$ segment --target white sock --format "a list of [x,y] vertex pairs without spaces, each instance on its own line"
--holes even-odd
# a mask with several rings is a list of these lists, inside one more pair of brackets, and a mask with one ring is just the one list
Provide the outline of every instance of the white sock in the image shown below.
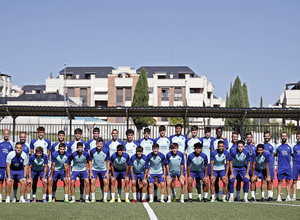
[[6,196],[6,199],[9,200],[10,200],[10,196]]
[[171,195],[168,195],[168,200],[171,200]]
[[212,194],[211,197],[213,199],[215,199],[215,194]]
[[43,197],[41,198],[46,199],[46,194],[43,194]]
[[184,194],[181,194],[181,200],[184,200]]
[[54,198],[56,194],[56,192],[52,192],[52,197]]
[[36,194],[33,194],[33,198],[36,198]]
[[207,198],[208,197],[208,193],[206,192],[204,192],[204,198]]
[[248,193],[244,193],[244,199],[248,199]]
[[153,194],[149,194],[149,196],[150,200],[153,200]]
[[21,201],[24,200],[24,196],[20,196],[20,199]]
[[14,194],[14,198],[18,197],[17,196],[17,190],[13,190]]
[[108,193],[104,192],[104,194],[103,199],[106,200],[107,200],[107,197]]
[[271,190],[270,192],[272,193],[270,194],[273,199],[273,191]]
[[122,189],[118,189],[118,198],[121,198],[121,193]]
[[281,195],[278,195],[278,199],[281,199]]
[[271,190],[268,190],[268,196],[269,198],[273,196],[272,195]]
[[297,199],[296,198],[296,194],[293,194],[293,198]]
[[232,198],[233,200],[234,194],[235,193],[230,193],[230,198]]
[[0,194],[0,199],[2,199],[2,194]]
[[48,195],[50,201],[51,199],[52,201],[52,195]]
[[95,193],[91,193],[92,200],[95,200]]
[[236,191],[236,197],[239,198],[240,198],[240,191]]
[[75,196],[71,196],[72,200],[75,200]]
[[128,199],[129,197],[129,193],[125,193],[125,199]]
[[115,199],[115,193],[112,193],[111,195],[112,199]]
[[89,194],[86,194],[86,196],[85,200],[88,200],[89,198]]
[[223,194],[223,198],[221,199],[225,200],[226,199],[226,195]]
[[80,194],[80,199],[83,199],[83,194]]
[[147,193],[142,193],[142,200],[145,200],[146,194]]
[[262,198],[265,198],[265,192],[262,192],[261,194]]
[[198,198],[201,198],[201,194],[198,194]]
[[288,196],[285,198],[290,199],[290,195],[286,195]]
[[175,197],[176,197],[175,191],[176,190],[172,188],[172,196]]
[[154,196],[157,197],[157,190],[154,190]]
[[30,193],[27,193],[27,199],[30,199],[31,197]]
[[164,200],[164,195],[161,195],[161,200]]
[[251,191],[251,197],[255,199],[255,191]]
[[191,199],[192,199],[192,193],[188,193],[188,198]]
[[137,200],[137,194],[135,193],[133,193],[133,200]]
[[68,200],[68,194],[65,194],[65,200]]

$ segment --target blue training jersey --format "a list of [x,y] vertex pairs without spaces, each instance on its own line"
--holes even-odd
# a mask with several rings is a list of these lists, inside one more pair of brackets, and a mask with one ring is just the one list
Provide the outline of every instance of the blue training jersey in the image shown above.
[[171,144],[173,143],[177,143],[179,147],[178,150],[179,151],[183,153],[185,152],[186,147],[187,137],[184,135],[171,135],[173,136],[169,136],[171,137],[169,138],[171,142]]
[[250,154],[248,150],[246,149],[244,149],[240,154],[237,149],[236,147],[236,149],[231,151],[230,154],[231,154],[231,158],[233,161],[232,163],[233,167],[243,167],[248,165],[248,161],[250,161]]
[[251,156],[251,160],[252,162],[256,162],[255,166],[255,170],[265,170],[266,168],[266,163],[269,162],[269,155],[268,153],[264,151],[262,155],[259,155],[255,152],[257,151],[254,151]]
[[201,152],[199,156],[196,156],[195,152],[190,153],[187,160],[187,164],[190,164],[190,171],[193,172],[204,172],[205,170],[205,164],[208,164],[207,155]]
[[163,153],[166,157],[167,154],[170,150],[171,141],[170,140],[168,137],[164,137],[164,138],[159,137],[155,139],[154,142],[155,144],[156,142],[159,146],[159,152]]
[[251,155],[256,151],[256,149],[255,145],[251,144],[250,145],[246,144],[245,146],[245,150],[246,148],[249,152],[251,157]]
[[43,148],[43,153],[47,155],[48,150],[50,150],[51,146],[51,141],[48,140],[44,138],[45,139],[40,140],[37,138],[33,140],[32,140],[30,144],[30,149],[34,150],[34,154],[36,151],[35,151],[38,146],[39,148],[39,146]]
[[155,141],[151,138],[147,139],[141,139],[137,142],[139,142],[139,146],[142,146],[143,148],[143,154],[147,155],[152,152],[152,147],[154,142]]
[[130,157],[134,155],[136,153],[136,149],[139,145],[139,143],[134,141],[130,142],[126,142],[125,145],[126,153],[128,153]]
[[85,171],[86,169],[86,163],[87,163],[89,158],[89,154],[85,151],[84,150],[80,156],[78,153],[78,151],[76,151],[72,153],[69,158],[69,163],[72,162],[72,171]]
[[204,137],[203,137],[199,139],[201,140],[199,141],[201,141],[203,145],[202,150],[203,153],[207,155],[208,159],[208,163],[210,163],[211,147],[211,143],[215,141],[217,139],[213,137],[208,138]]
[[124,142],[118,139],[118,140],[115,141],[111,140],[107,142],[104,146],[104,148],[108,149],[110,155],[112,158],[112,156],[116,151],[117,153],[117,146],[121,144],[122,145],[124,146],[124,151],[126,151],[125,145]]
[[143,154],[141,158],[138,158],[136,154],[134,154],[129,160],[129,165],[133,167],[133,172],[136,174],[141,174],[145,173],[146,169],[149,168],[149,160],[147,156]]
[[22,151],[28,156],[30,153],[30,145],[27,143],[23,143],[22,146]]
[[118,172],[126,171],[127,165],[130,158],[128,154],[124,152],[123,153],[121,157],[120,156],[119,157],[117,152],[115,152],[111,157],[111,164],[113,164],[114,170]]
[[263,143],[264,147],[265,147],[265,151],[269,154],[269,167],[270,169],[274,169],[274,158],[273,153],[275,153],[275,145],[270,143]]
[[165,157],[163,153],[159,152],[158,155],[154,155],[152,151],[147,157],[148,157],[149,161],[150,168],[149,173],[152,174],[163,174],[163,169],[165,162]]
[[16,171],[23,170],[25,165],[29,164],[28,163],[28,156],[22,151],[20,155],[21,156],[17,156],[16,152],[15,151],[11,151],[7,156],[6,161],[6,163],[10,163],[10,169],[14,171]]
[[51,161],[55,163],[55,167],[54,170],[57,171],[64,171],[65,169],[65,164],[68,164],[69,162],[69,155],[66,151],[65,154],[60,155],[58,151],[56,151],[52,154]]
[[97,148],[93,148],[90,152],[90,155],[89,160],[92,160],[92,170],[99,171],[107,171],[107,161],[110,160],[110,157],[108,149],[104,149],[100,151],[97,151]]
[[0,143],[0,167],[1,167],[5,168],[6,166],[6,162],[7,156],[9,152],[13,151],[14,148],[11,142],[8,142],[4,141]]
[[184,156],[182,152],[178,151],[177,154],[178,155],[173,155],[172,152],[169,152],[166,157],[166,164],[170,165],[169,166],[169,170],[170,174],[174,175],[178,175],[181,174],[181,165],[183,165],[183,175],[185,170],[184,163]]
[[194,152],[194,144],[198,143],[202,143],[199,137],[194,137],[196,138],[191,137],[193,138],[187,139],[186,145],[187,149],[187,155],[192,154],[190,153]]
[[296,143],[298,142],[294,143],[293,150],[294,158],[293,162],[293,166],[300,166],[300,143]]
[[48,164],[48,160],[47,155],[43,153],[43,155],[39,158],[35,155],[37,154],[32,154],[29,159],[29,165],[32,165],[31,170],[36,172],[43,171],[44,171],[44,165],[47,165]]
[[291,163],[290,165],[291,158],[291,154],[293,154],[293,150],[291,146],[288,144],[282,144],[276,149],[276,153],[278,157],[278,166],[277,173],[280,174],[284,173],[291,174]]
[[215,150],[211,152],[211,158],[210,156],[211,161],[214,161],[213,168],[213,170],[224,170],[225,168],[226,163],[230,160],[230,155],[228,151],[227,150],[223,150],[223,152],[221,153],[218,152],[218,150]]

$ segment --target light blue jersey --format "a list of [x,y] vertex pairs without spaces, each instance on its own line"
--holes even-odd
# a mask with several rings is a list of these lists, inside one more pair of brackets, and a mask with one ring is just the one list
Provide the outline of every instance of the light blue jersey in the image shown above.
[[183,153],[185,152],[186,146],[187,137],[184,135],[173,135],[169,137],[171,138],[170,139],[171,143],[177,143],[179,147],[178,150],[179,151]]
[[211,146],[211,143],[215,141],[216,139],[213,137],[208,138],[204,137],[203,137],[201,138],[200,139],[201,143],[203,144],[202,151],[203,153],[207,155],[208,161],[209,164],[210,162]]
[[72,154],[73,153],[77,151],[77,144],[80,142],[84,143],[83,144],[83,149],[86,153],[87,151],[88,153],[89,149],[86,142],[83,140],[78,141],[75,140],[71,141],[68,145],[68,152]]
[[129,161],[129,165],[133,167],[133,173],[136,174],[144,174],[146,170],[146,168],[149,168],[149,160],[147,156],[143,154],[141,158],[138,158],[135,153],[130,159]]
[[107,171],[107,161],[111,159],[110,158],[109,151],[106,149],[100,150],[102,151],[97,151],[97,148],[93,148],[90,152],[90,155],[89,160],[92,160],[92,170],[99,171]]
[[268,153],[264,151],[262,155],[258,155],[255,150],[254,152],[253,150],[251,157],[252,162],[256,162],[255,166],[255,170],[265,170],[266,168],[266,163],[269,162],[269,155]]
[[125,143],[126,153],[128,153],[130,157],[134,155],[135,153],[136,155],[136,147],[140,146],[138,145],[140,144],[134,141],[132,142],[127,142]]
[[78,153],[78,151],[75,151],[75,152],[71,154],[69,158],[69,162],[73,162],[72,171],[86,171],[86,164],[89,158],[89,154],[85,151],[84,150],[80,156]]
[[213,170],[219,171],[220,170],[225,170],[225,166],[226,164],[230,159],[230,155],[228,151],[224,149],[222,153],[218,153],[218,150],[213,150],[215,151],[211,152],[211,161],[214,161],[213,168]]
[[45,138],[41,140],[37,138],[37,139],[32,140],[30,144],[30,149],[34,150],[34,154],[36,152],[36,148],[40,146],[41,147],[43,148],[43,153],[47,155],[48,150],[50,150],[51,146],[51,141],[50,141],[46,139]]
[[[88,145],[89,150],[91,150],[95,148],[96,148],[96,140],[94,139],[89,140],[87,143],[87,147]],[[105,142],[103,139],[103,146],[105,146]]]
[[181,165],[183,165],[183,172],[185,171],[184,164],[184,156],[182,152],[178,151],[177,155],[173,155],[172,152],[169,152],[166,157],[166,164],[170,165],[169,166],[169,170],[170,174],[175,175],[180,175],[181,173]]
[[163,174],[163,169],[165,161],[165,157],[163,153],[159,152],[157,156],[154,155],[152,151],[147,157],[148,157],[150,166],[149,174]]
[[154,140],[150,138],[149,139],[145,140],[147,139],[140,139],[139,142],[139,146],[142,146],[143,148],[143,154],[147,155],[152,152],[152,148]]
[[163,153],[166,157],[167,154],[170,150],[171,141],[170,140],[168,137],[164,137],[164,138],[159,137],[155,139],[154,142],[155,144],[156,142],[159,146],[159,152]]
[[[52,155],[54,152],[58,151],[60,142],[57,142],[52,145],[50,151]],[[66,152],[70,154],[71,153],[67,143],[65,142],[64,141],[65,147],[66,145],[65,152]]]
[[190,153],[187,160],[187,164],[190,164],[190,171],[193,172],[204,172],[205,170],[205,164],[208,164],[207,155],[201,152],[199,156],[196,156],[195,152]]
[[246,149],[244,149],[240,154],[237,149],[233,150],[233,148],[230,153],[231,153],[231,157],[233,161],[232,163],[233,167],[244,167],[248,165],[248,161],[250,161],[250,154],[248,150]]
[[10,163],[10,169],[14,171],[16,171],[23,170],[25,165],[29,164],[28,163],[28,156],[22,151],[20,155],[21,156],[17,156],[15,151],[11,151],[7,156],[6,161],[6,163]]
[[197,143],[202,143],[199,137],[195,137],[194,139],[193,137],[187,140],[187,142],[186,147],[187,145],[187,155],[188,155],[194,152],[194,145]]
[[39,158],[35,155],[37,154],[32,154],[29,159],[29,165],[33,166],[31,167],[32,171],[38,172],[40,171],[44,171],[45,167],[44,165],[48,165],[48,161],[47,156],[48,155],[44,154]]
[[130,158],[128,154],[124,152],[123,153],[121,157],[117,155],[119,154],[117,152],[115,153],[111,156],[111,164],[113,164],[114,170],[119,172],[124,171],[126,171],[128,162]]
[[52,155],[51,161],[55,163],[55,167],[54,170],[57,171],[64,171],[65,169],[65,164],[68,164],[69,162],[68,156],[69,156],[67,152],[65,152],[65,154],[60,155],[58,151],[55,151]]
[[107,142],[104,146],[104,148],[108,149],[110,157],[111,155],[111,158],[113,154],[117,152],[117,146],[121,144],[122,145],[124,146],[124,150],[126,151],[125,145],[124,142],[118,139],[118,140],[115,141],[111,140]]

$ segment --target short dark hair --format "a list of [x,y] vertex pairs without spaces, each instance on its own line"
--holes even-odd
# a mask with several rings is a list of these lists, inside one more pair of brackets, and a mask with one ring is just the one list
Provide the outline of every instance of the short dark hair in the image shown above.
[[117,129],[113,129],[112,132],[115,131],[119,132],[118,131]]
[[158,149],[159,147],[160,146],[156,143],[155,142],[152,146],[152,149],[157,147]]
[[216,132],[219,130],[223,131],[223,128],[221,127],[217,127],[216,130]]
[[264,135],[269,134],[270,134],[270,131],[266,130],[265,132],[264,130]]
[[19,145],[23,146],[24,145],[20,142],[17,142],[15,145],[15,146]]
[[77,127],[74,131],[74,134],[82,134],[82,129],[78,128]]
[[171,145],[171,149],[178,147],[177,148],[180,146],[176,143],[172,143]]
[[103,139],[100,137],[99,136],[96,140],[96,143],[101,142],[103,142]]
[[93,133],[96,132],[100,132],[100,129],[98,127],[94,127],[93,129]]
[[298,131],[296,135],[300,135],[300,131],[299,133]]
[[225,145],[225,142],[223,140],[219,140],[218,143],[218,145],[221,144]]
[[166,127],[164,125],[160,125],[159,128],[159,132],[164,131],[166,131]]
[[60,134],[64,134],[65,136],[65,132],[62,130],[61,129],[58,133],[58,136]]
[[39,152],[43,153],[43,148],[40,146],[38,146],[35,151],[37,152],[35,153]]
[[263,144],[259,144],[258,143],[257,148],[261,148],[264,149],[265,148]]
[[122,144],[118,144],[120,145],[117,145],[117,151],[123,151],[124,150],[124,146]]
[[183,125],[181,124],[177,124],[176,123],[175,128],[179,127],[183,128]]
[[249,135],[253,136],[252,133],[246,133],[246,137]]
[[209,127],[205,127],[204,131],[205,129],[205,133],[211,132],[211,128]]
[[78,142],[77,144],[77,148],[78,146],[82,146],[83,147],[84,146],[82,142]]
[[191,131],[198,130],[199,130],[198,127],[199,126],[194,125],[192,126],[191,127]]
[[134,131],[131,129],[127,129],[126,132],[126,136],[128,136],[130,134],[134,134]]
[[137,148],[136,146],[136,152],[143,152],[143,147],[142,146],[138,146]]
[[151,129],[149,128],[145,128],[144,131],[144,133],[151,133]]
[[236,131],[234,131],[233,130],[232,135],[236,134],[234,135],[238,135],[240,134]]
[[288,133],[284,131],[280,133],[282,134],[281,135],[284,133],[286,134]]
[[237,140],[237,145],[240,144],[242,144],[244,147],[245,143],[243,140],[239,140],[238,142]]
[[59,149],[61,147],[66,148],[66,147],[65,143],[60,143],[59,145]]
[[40,125],[37,129],[38,133],[40,131],[45,132],[45,128],[41,126]]
[[194,144],[194,149],[199,148],[203,149],[201,148],[203,147],[202,143],[199,142]]

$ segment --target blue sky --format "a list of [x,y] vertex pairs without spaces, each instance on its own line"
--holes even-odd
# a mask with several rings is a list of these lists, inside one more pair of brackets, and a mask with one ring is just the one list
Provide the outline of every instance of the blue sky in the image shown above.
[[12,82],[17,85],[32,84],[44,84],[51,71],[56,77],[66,61],[68,66],[131,66],[137,68],[143,65],[187,65],[199,75],[206,75],[215,87],[215,95],[225,98],[231,82],[238,76],[247,84],[251,107],[258,106],[262,94],[265,106],[275,103],[284,89],[286,83],[298,82],[300,78],[300,13],[300,1],[294,0],[281,1],[273,0],[248,0],[180,1],[147,1],[135,0],[105,1],[79,0],[65,1],[61,0],[41,1],[7,1],[0,2],[0,72],[12,75]]

